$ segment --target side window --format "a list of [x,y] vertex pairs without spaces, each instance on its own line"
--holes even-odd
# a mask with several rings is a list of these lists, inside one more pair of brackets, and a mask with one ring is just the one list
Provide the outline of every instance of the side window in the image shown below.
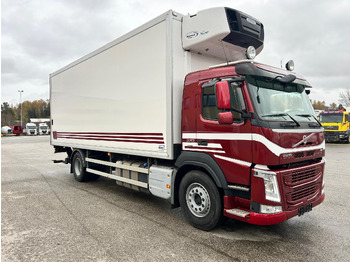
[[[202,88],[202,118],[209,120],[214,120],[218,121],[218,114],[224,111],[217,108],[217,103],[215,91],[215,84],[210,86],[206,86]],[[242,111],[246,109],[246,108],[241,87],[241,82],[230,82],[230,93],[231,107]],[[240,113],[232,111],[234,122],[238,123],[244,121]]]
[[216,97],[215,93],[214,88],[215,85],[211,86],[207,86],[202,88],[202,116],[204,119],[211,120],[218,120],[218,114],[223,111],[217,108]]

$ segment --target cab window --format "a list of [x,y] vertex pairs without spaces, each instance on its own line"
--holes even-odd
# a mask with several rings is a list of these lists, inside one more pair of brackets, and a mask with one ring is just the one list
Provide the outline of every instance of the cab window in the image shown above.
[[[215,91],[215,84],[209,86],[204,84],[202,88],[202,117],[207,120],[211,120],[218,121],[218,114],[224,111],[217,108],[217,101]],[[242,111],[246,109],[242,92],[241,86],[241,82],[230,82],[230,93],[231,107]],[[244,121],[240,113],[232,111],[234,122],[238,123]]]

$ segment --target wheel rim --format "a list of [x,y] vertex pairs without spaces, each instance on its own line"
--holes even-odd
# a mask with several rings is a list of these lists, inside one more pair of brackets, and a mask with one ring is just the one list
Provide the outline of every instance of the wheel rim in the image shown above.
[[192,213],[194,215],[197,217],[203,217],[205,216],[209,213],[210,209],[210,197],[208,192],[205,187],[198,183],[193,183],[187,188],[186,195],[186,199],[187,205],[189,209]]
[[75,159],[74,167],[75,171],[76,176],[77,175],[80,175],[82,170],[82,165],[81,160],[79,157]]

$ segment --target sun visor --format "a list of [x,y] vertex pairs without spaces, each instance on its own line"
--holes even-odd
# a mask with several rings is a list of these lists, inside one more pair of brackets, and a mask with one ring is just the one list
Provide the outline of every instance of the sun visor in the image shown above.
[[183,17],[182,30],[182,38],[183,48],[189,51],[207,56],[214,57],[226,61],[233,61],[247,58],[245,54],[247,47],[254,46],[258,55],[263,50],[264,33],[263,24],[254,18],[239,11],[229,8],[219,7],[200,11],[195,15],[188,15]]

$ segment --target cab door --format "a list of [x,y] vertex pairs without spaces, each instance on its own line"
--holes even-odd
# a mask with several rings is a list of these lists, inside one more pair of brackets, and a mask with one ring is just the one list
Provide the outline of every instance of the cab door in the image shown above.
[[[209,154],[220,166],[229,184],[235,184],[250,185],[250,169],[252,161],[252,146],[251,123],[250,119],[244,118],[242,114],[229,109],[223,110],[219,110],[216,90],[216,86],[220,81],[213,80],[199,83],[199,91],[197,113],[196,126],[197,132],[197,141],[196,150]],[[230,107],[241,111],[242,112],[247,112],[247,99],[244,94],[247,94],[243,82],[239,82],[232,80],[228,80]],[[220,113],[225,113],[220,115],[230,118],[232,113],[232,121],[221,123],[219,122]]]

